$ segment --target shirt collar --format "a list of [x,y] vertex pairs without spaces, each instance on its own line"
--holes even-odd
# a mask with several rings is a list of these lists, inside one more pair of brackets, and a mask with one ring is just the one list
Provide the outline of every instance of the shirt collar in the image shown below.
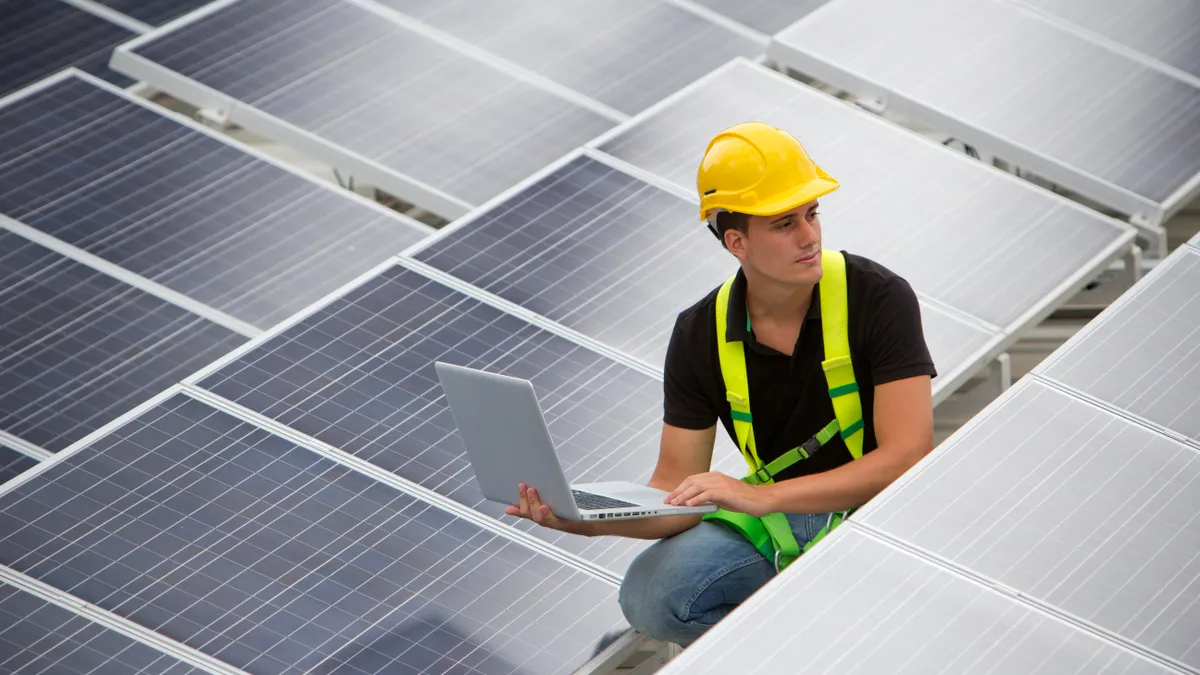
[[[753,334],[748,312],[746,298],[746,289],[747,283],[743,270],[739,268],[730,290],[726,322],[726,342],[742,342],[753,341]],[[805,317],[806,322],[820,319],[820,297],[817,283],[814,287],[811,301]]]

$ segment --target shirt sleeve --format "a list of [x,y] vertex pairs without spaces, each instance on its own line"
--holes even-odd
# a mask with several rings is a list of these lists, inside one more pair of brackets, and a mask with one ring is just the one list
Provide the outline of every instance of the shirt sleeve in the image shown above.
[[705,395],[698,371],[701,361],[692,357],[690,353],[694,339],[690,340],[682,320],[677,319],[668,347],[664,368],[664,422],[672,426],[688,429],[703,430],[713,426],[718,418],[718,412],[714,409],[710,398]]
[[906,280],[894,276],[885,283],[869,302],[867,316],[869,324],[866,334],[868,338],[868,355],[873,380],[875,385],[921,375],[936,376],[936,370],[923,333],[920,306],[916,295]]

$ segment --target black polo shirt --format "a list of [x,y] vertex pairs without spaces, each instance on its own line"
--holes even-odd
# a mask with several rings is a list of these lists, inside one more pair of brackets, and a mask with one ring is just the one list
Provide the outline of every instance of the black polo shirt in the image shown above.
[[[811,304],[791,357],[758,342],[747,328],[746,280],[740,269],[730,292],[727,323],[727,341],[744,341],[754,430],[758,455],[765,464],[814,435],[836,417],[821,366],[824,356],[818,288],[814,288]],[[924,338],[918,301],[908,282],[880,264],[860,256],[845,253],[849,310],[849,343],[866,425],[863,442],[864,454],[877,446],[873,421],[874,386],[918,375],[937,375]],[[715,314],[717,288],[678,316],[666,355],[664,423],[688,429],[707,429],[719,418],[731,438],[736,441],[717,353]],[[835,437],[810,459],[801,461],[777,476],[778,480],[830,470],[853,459],[841,438]]]

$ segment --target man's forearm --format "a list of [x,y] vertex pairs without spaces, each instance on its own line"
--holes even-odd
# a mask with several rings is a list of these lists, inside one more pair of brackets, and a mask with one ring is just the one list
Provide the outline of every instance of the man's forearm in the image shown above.
[[786,480],[761,487],[768,493],[773,511],[788,513],[823,513],[856,508],[863,505],[894,481],[918,461],[924,453],[905,449],[880,447],[858,459],[826,472]]

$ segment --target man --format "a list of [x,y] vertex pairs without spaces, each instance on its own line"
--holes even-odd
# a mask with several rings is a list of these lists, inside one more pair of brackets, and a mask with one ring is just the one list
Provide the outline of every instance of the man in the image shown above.
[[[785,132],[761,123],[743,123],[721,132],[710,143],[697,173],[702,217],[741,266],[735,278],[678,315],[665,362],[665,413],[658,462],[649,484],[669,492],[668,503],[693,505],[710,501],[759,529],[757,544],[730,519],[681,516],[598,523],[571,522],[555,517],[533,491],[520,486],[520,504],[507,511],[553,528],[585,535],[615,535],[660,540],[641,553],[626,573],[619,600],[629,623],[645,635],[686,646],[777,574],[781,553],[808,545],[834,522],[834,514],[861,506],[932,450],[931,379],[936,373],[924,339],[917,299],[906,281],[875,262],[855,255],[823,252],[817,200],[839,186],[813,162],[797,140]],[[718,419],[743,451],[752,470],[792,457],[791,463],[760,484],[709,471]],[[837,321],[845,328],[849,353],[842,385],[826,379],[827,351],[836,350],[832,328]],[[832,258],[845,264],[838,277],[824,277]],[[748,386],[749,403],[740,407],[738,388]],[[763,525],[773,518],[770,538],[763,540]],[[860,409],[833,400],[846,394]],[[841,319],[835,318],[835,302],[844,307]],[[718,324],[724,324],[724,341],[718,338]],[[842,296],[833,290],[844,277]]]

